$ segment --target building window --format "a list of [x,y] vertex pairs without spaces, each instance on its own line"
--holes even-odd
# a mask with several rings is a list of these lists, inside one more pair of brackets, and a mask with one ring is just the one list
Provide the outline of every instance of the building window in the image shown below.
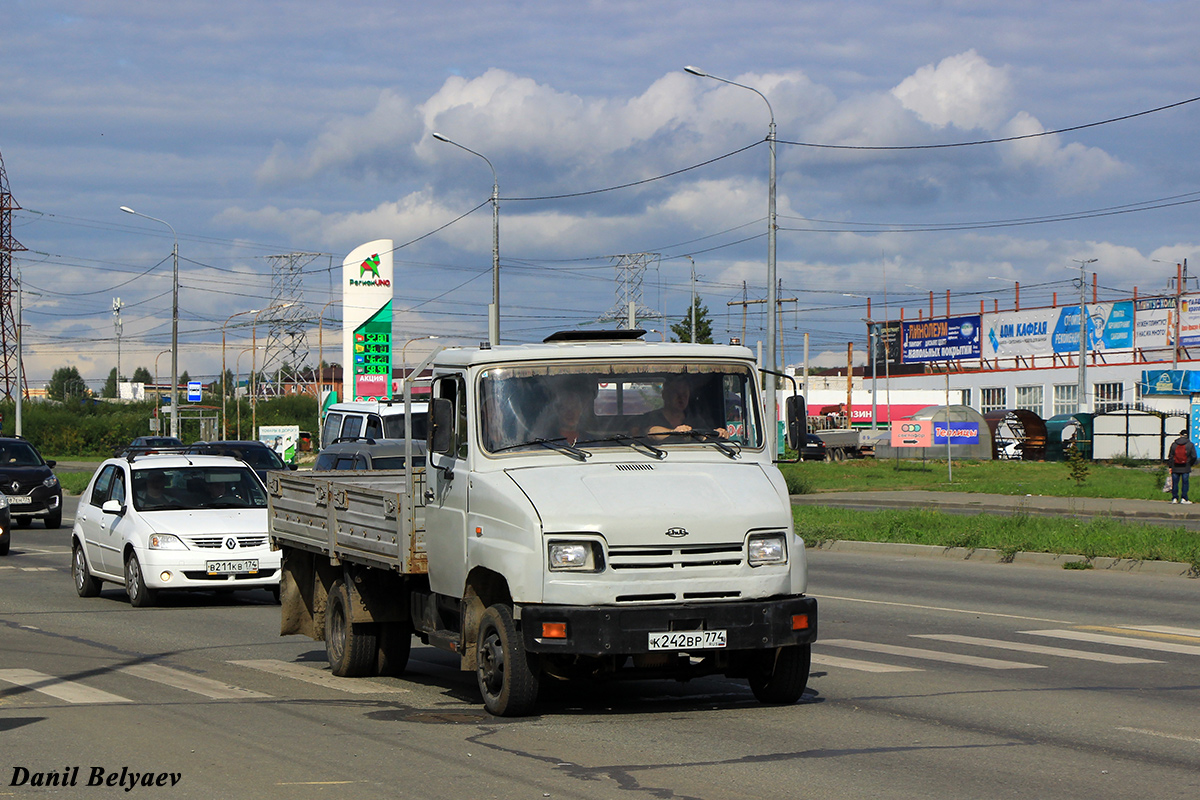
[[1094,395],[1094,412],[1100,413],[1117,408],[1123,407],[1123,383],[1099,383],[1093,385]]
[[980,409],[981,413],[1007,409],[1006,387],[981,388],[981,405]]
[[972,392],[971,388],[961,389],[961,404],[970,407],[972,404]]
[[1020,386],[1016,387],[1016,396],[1014,408],[1032,411],[1040,416],[1044,413],[1044,387],[1040,385],[1034,386]]
[[1078,402],[1078,384],[1067,384],[1053,386],[1053,415],[1070,414],[1076,413],[1079,409]]

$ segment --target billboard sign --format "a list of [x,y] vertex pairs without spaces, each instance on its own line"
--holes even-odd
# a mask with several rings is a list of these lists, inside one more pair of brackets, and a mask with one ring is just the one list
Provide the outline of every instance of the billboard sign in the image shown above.
[[343,389],[347,400],[387,400],[391,395],[392,352],[393,242],[389,238],[365,243],[352,251],[343,262],[343,357],[344,373],[349,379]]
[[933,422],[929,420],[906,420],[891,427],[891,436],[890,443],[893,448],[910,447],[930,447],[933,441]]
[[922,321],[903,323],[903,363],[980,359],[981,355],[980,340],[981,315],[970,315]]
[[979,424],[975,422],[962,422],[953,420],[948,423],[944,421],[933,421],[933,444],[938,445],[946,445],[949,438],[949,445],[970,445],[979,444]]

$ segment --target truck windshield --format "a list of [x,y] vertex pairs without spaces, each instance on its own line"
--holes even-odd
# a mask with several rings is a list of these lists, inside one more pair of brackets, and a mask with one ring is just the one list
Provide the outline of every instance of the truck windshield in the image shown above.
[[516,365],[489,369],[481,374],[479,397],[483,448],[492,453],[559,446],[572,449],[647,444],[651,450],[712,444],[732,453],[735,447],[759,447],[763,444],[754,374],[746,365],[734,363],[690,364],[621,361],[612,363]]

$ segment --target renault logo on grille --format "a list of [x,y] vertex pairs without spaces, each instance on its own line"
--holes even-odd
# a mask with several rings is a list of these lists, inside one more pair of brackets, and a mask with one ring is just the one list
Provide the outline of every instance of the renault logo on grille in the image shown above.
[[685,529],[681,527],[674,527],[666,530],[666,535],[673,538],[680,538],[688,535],[689,532]]
[[225,546],[231,550],[236,548],[237,544],[236,539],[232,537],[230,537],[225,540]]
[[19,493],[20,489],[20,482],[15,481],[11,484],[11,488],[14,493]]

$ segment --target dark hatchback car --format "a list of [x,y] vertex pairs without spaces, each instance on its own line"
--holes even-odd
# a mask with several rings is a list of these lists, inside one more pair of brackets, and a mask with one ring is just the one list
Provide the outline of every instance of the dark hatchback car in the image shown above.
[[[339,439],[322,449],[313,468],[315,471],[338,470],[392,470],[404,468],[405,445],[403,440],[390,439],[352,438]],[[426,445],[424,441],[414,441],[412,445],[413,467],[424,467],[426,459]]]
[[287,465],[276,452],[262,441],[250,440],[228,440],[226,441],[198,441],[187,447],[185,452],[189,454],[222,455],[238,458],[252,468],[265,484],[267,471],[295,469],[295,465]]
[[52,469],[56,462],[52,460],[46,462],[31,443],[21,437],[2,437],[0,441],[0,492],[7,496],[8,516],[17,527],[28,527],[34,519],[41,519],[47,528],[56,529],[62,525],[62,489]]

